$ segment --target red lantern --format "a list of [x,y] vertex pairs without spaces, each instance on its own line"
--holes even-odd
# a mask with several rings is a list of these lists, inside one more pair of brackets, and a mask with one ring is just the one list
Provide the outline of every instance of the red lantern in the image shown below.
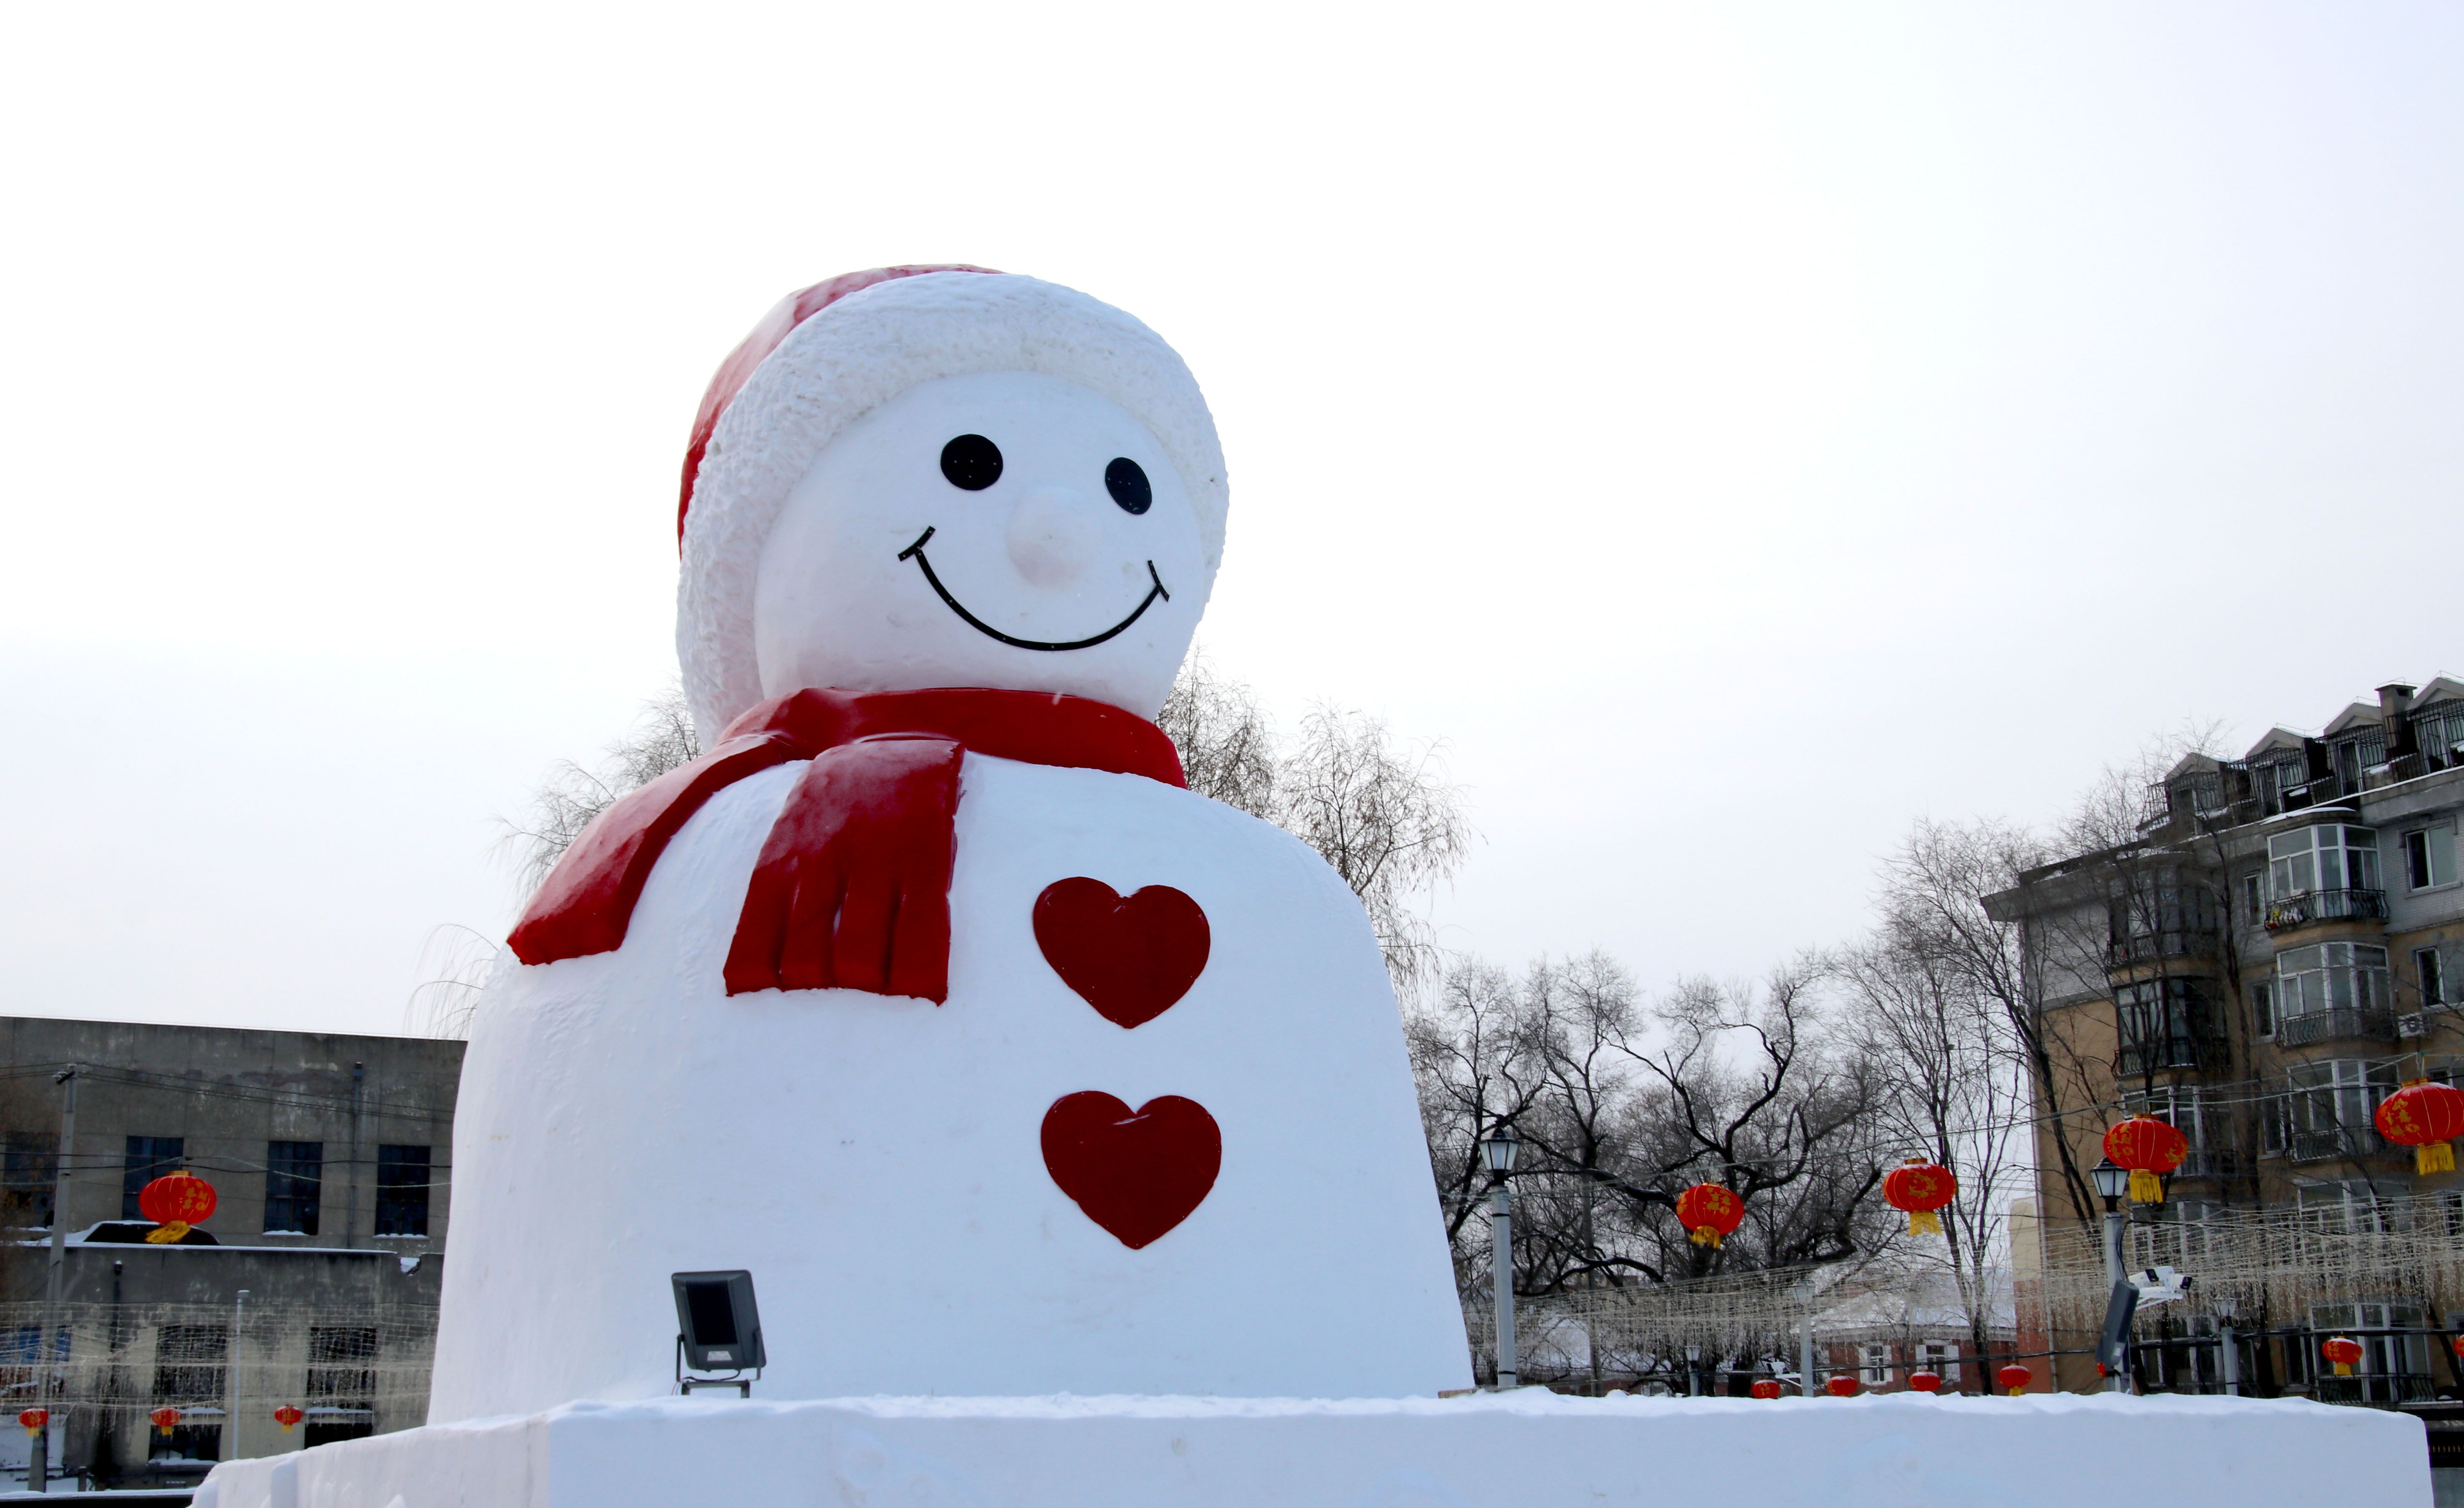
[[36,1408],[22,1410],[18,1416],[18,1421],[23,1429],[31,1435],[39,1433],[48,1423],[49,1413],[47,1409]]
[[185,1237],[191,1226],[202,1222],[213,1213],[218,1201],[211,1185],[183,1169],[150,1181],[140,1192],[139,1203],[142,1215],[158,1223],[159,1229],[145,1236],[148,1243],[163,1244],[175,1243]]
[[2164,1202],[2161,1176],[2171,1173],[2188,1155],[2188,1142],[2183,1133],[2169,1123],[2144,1113],[2130,1118],[2110,1128],[2103,1139],[2103,1154],[2119,1166],[2131,1170],[2128,1193],[2132,1202],[2155,1204]]
[[1832,1396],[1844,1398],[1855,1395],[1859,1387],[1855,1376],[1844,1374],[1837,1374],[1825,1381],[1825,1391]]
[[1943,1386],[1944,1379],[1937,1373],[1927,1370],[1921,1370],[1911,1374],[1907,1381],[1907,1387],[1911,1390],[1928,1394],[1938,1392]]
[[2345,1337],[2333,1337],[2321,1344],[2321,1355],[2335,1366],[2336,1376],[2352,1376],[2354,1365],[2363,1359],[2364,1349],[2360,1342]]
[[1743,1209],[1739,1196],[1725,1186],[1713,1183],[1692,1186],[1678,1196],[1676,1212],[1681,1223],[1688,1231],[1691,1243],[1718,1249],[1726,1236],[1733,1232],[1742,1222]]
[[2459,1335],[2452,1343],[2452,1349],[2459,1361],[2464,1361],[2464,1335]]
[[2010,1396],[2021,1396],[2033,1383],[2033,1372],[2028,1366],[2013,1363],[2000,1368],[1995,1379]]
[[1909,1214],[1909,1234],[1942,1233],[1943,1229],[1936,1211],[1955,1199],[1958,1186],[1956,1177],[1949,1169],[1921,1158],[1911,1158],[1884,1177],[1882,1187],[1887,1204]]
[[274,1409],[274,1416],[284,1431],[288,1432],[305,1417],[303,1411],[297,1407],[285,1404]]
[[1767,1378],[1755,1381],[1750,1387],[1751,1396],[1758,1399],[1776,1399],[1782,1397],[1784,1392],[1783,1385],[1776,1380]]
[[2416,1171],[2424,1175],[2456,1168],[2452,1141],[2464,1134],[2464,1092],[2450,1085],[2414,1078],[2382,1102],[2373,1118],[2380,1132],[2391,1142],[2416,1148]]
[[177,1425],[182,1415],[178,1408],[165,1406],[154,1410],[147,1416],[157,1430],[167,1433]]

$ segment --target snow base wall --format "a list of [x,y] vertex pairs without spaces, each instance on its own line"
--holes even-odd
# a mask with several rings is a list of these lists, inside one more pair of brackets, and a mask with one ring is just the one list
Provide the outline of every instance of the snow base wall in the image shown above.
[[853,1508],[1252,1508],[1280,1503],[1346,1508],[1518,1508],[1552,1504],[1715,1502],[1874,1508],[1957,1502],[1964,1508],[2071,1508],[2126,1486],[2132,1497],[2169,1505],[2339,1502],[2428,1508],[2432,1497],[2422,1423],[2397,1414],[2297,1402],[2182,1397],[1869,1398],[1764,1401],[1561,1398],[1537,1391],[1444,1400],[874,1399],[774,1402],[700,1398],[568,1406],[544,1414],[444,1425],[217,1467],[197,1497],[197,1508],[563,1508],[755,1502]]

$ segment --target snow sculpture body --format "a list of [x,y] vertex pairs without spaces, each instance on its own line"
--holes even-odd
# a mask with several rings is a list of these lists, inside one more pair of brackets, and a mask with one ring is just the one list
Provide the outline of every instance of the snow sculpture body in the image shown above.
[[613,807],[569,853],[510,939],[518,958],[483,1006],[467,1056],[452,1163],[452,1221],[431,1422],[671,1390],[671,1272],[746,1267],[755,1275],[770,1360],[762,1395],[1108,1393],[1408,1397],[1469,1385],[1464,1341],[1390,987],[1361,908],[1321,860],[1287,833],[1187,792],[1154,716],[1186,650],[1220,562],[1226,492],[1211,418],[1180,360],[1136,320],[1066,288],[974,269],[892,269],[827,282],[784,302],[724,366],[697,422],[685,476],[678,646],[709,754]]

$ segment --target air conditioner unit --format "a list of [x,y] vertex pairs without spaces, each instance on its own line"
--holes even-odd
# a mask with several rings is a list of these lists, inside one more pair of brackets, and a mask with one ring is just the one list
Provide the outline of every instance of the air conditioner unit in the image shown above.
[[2400,1015],[2396,1020],[2399,1038],[2417,1038],[2429,1035],[2429,1026],[2425,1011]]

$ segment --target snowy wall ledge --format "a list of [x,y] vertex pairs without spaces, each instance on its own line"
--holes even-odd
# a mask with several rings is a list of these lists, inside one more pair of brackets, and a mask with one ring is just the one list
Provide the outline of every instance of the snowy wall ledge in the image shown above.
[[2183,1397],[1870,1398],[1762,1401],[1560,1398],[1536,1391],[1445,1400],[1302,1401],[1169,1398],[870,1399],[786,1402],[691,1399],[572,1405],[540,1415],[440,1426],[217,1467],[197,1497],[198,1508],[607,1508],[611,1505],[815,1504],[837,1508],[1256,1508],[1272,1503],[1347,1508],[1523,1508],[1555,1504],[1727,1502],[1863,1508],[1957,1502],[1963,1508],[2072,1507],[2126,1484],[2131,1497],[2178,1507],[2313,1501],[2428,1508],[2431,1493],[2422,1423],[2397,1414],[2297,1402]]

